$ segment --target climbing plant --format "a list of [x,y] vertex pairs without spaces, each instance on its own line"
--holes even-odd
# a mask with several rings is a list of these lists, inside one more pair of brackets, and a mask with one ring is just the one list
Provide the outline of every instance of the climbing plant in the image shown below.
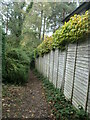
[[89,13],[87,10],[84,15],[80,15],[74,14],[76,15],[72,16],[68,22],[65,22],[65,24],[57,30],[56,31],[52,36],[53,37],[47,37],[37,48],[37,54],[41,56],[42,55],[45,53],[49,52],[52,49],[58,48],[62,50],[63,49],[65,49],[65,46],[70,43],[74,43],[78,41],[84,40],[84,37],[90,33],[89,28]]
[[52,45],[53,41],[52,43],[53,39],[52,37],[46,37],[42,43],[37,47],[37,53],[38,51],[39,55],[44,55],[42,54],[47,53],[52,49]]

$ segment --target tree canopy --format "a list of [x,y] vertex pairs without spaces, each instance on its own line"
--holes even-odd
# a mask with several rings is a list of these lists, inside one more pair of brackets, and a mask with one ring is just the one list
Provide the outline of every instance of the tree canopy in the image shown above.
[[1,22],[2,20],[3,40],[2,38],[3,44],[3,50],[2,48],[3,56],[3,81],[5,82],[9,82],[17,84],[21,83],[20,84],[26,81],[28,74],[29,65],[31,65],[30,63],[33,61],[34,51],[41,42],[48,36],[54,32],[58,27],[62,25],[62,19],[67,15],[73,10],[74,10],[76,6],[75,3],[63,3],[55,2],[57,3],[46,2],[42,2],[36,3],[32,1],[28,4],[24,2],[14,2],[10,1],[8,2],[2,1],[2,5],[1,3],[2,9],[0,15],[2,16],[0,20]]

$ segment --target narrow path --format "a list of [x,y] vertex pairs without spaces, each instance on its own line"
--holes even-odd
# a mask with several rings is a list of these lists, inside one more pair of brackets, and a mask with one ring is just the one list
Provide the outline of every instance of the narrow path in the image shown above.
[[49,117],[50,117],[50,109],[48,103],[46,101],[44,90],[42,84],[42,82],[35,77],[32,71],[30,71],[30,73],[29,82],[24,86],[13,86],[15,85],[9,86],[4,86],[3,89],[3,100],[2,98],[3,107],[2,114],[3,118],[8,118],[6,117],[13,118],[44,118],[44,120]]

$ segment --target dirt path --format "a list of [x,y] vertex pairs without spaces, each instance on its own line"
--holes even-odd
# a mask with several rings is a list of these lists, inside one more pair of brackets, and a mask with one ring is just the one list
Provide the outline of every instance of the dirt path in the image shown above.
[[50,114],[51,114],[49,106],[46,101],[44,90],[42,84],[42,82],[37,79],[32,72],[31,70],[30,74],[29,81],[26,85],[27,86],[21,86],[23,87],[19,86],[4,86],[3,89],[4,89],[3,92],[3,96],[2,100],[3,106],[2,114],[3,118],[8,118],[6,117],[13,118],[42,118],[40,119],[44,118],[44,120],[48,118],[49,116],[50,118]]

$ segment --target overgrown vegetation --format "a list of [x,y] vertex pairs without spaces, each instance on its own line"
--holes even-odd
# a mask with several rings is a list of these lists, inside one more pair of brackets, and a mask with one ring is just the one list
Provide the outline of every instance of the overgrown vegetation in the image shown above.
[[[76,8],[76,4],[74,3],[70,3],[66,2],[62,3],[57,2],[54,4],[48,2],[46,3],[42,2],[38,3],[33,3],[33,1],[32,1],[28,4],[24,2],[20,2],[6,1],[2,0],[1,4],[0,2],[1,9],[2,7],[1,13],[2,17],[0,19],[0,24],[2,20],[2,26],[1,26],[4,32],[2,41],[3,45],[2,53],[3,61],[3,72],[2,70],[3,78],[3,82],[7,83],[22,84],[26,82],[27,80],[29,67],[30,68],[32,69],[34,66],[34,58],[35,54],[33,52],[41,42],[40,40],[43,40],[45,37],[45,33],[50,31],[51,28],[52,32],[55,31],[57,26],[59,27],[64,16],[63,17],[63,13],[64,11],[64,15],[70,13],[73,8],[73,10]],[[44,42],[49,45],[45,46],[47,49],[46,51],[48,52],[49,47],[50,43],[46,42],[47,41]],[[42,53],[44,53],[44,49],[43,48]],[[36,55],[38,56],[37,52]]]
[[[28,75],[29,69],[34,67],[34,47],[38,45],[38,42],[34,43],[31,47],[31,44],[29,48],[30,41],[29,40],[27,44],[27,41],[25,45],[20,44],[22,43],[20,42],[17,45],[17,41],[13,39],[16,39],[12,37],[12,41],[11,38],[10,40],[11,36],[5,37],[5,36],[4,34],[3,43],[5,38],[5,44],[3,44],[3,50],[2,48],[3,58],[3,72],[2,70],[3,78],[3,82],[5,83],[18,84],[18,85],[26,83],[28,79]],[[22,38],[20,41],[22,41],[23,42]]]
[[[2,72],[3,82],[5,83],[16,84],[20,85],[26,83],[28,79],[28,72],[30,68],[30,63],[34,62],[33,61],[33,51],[37,46],[39,43],[39,41],[33,32],[31,35],[28,29],[27,32],[28,33],[23,34],[23,24],[26,14],[25,16],[25,12],[23,8],[25,7],[25,2],[20,3],[16,2],[11,2],[7,3],[3,1],[2,4],[2,12],[3,16],[2,15],[3,20],[2,23],[3,23],[1,27],[3,31],[2,34],[2,68]],[[28,8],[29,12],[31,8]],[[3,15],[4,16],[6,17],[4,19]]]
[[73,18],[72,16],[68,22],[64,22],[66,23],[54,33],[52,37],[45,39],[37,48],[37,54],[41,56],[42,55],[45,53],[46,53],[53,49],[58,48],[62,50],[65,49],[65,46],[70,43],[74,43],[81,40],[84,40],[85,36],[86,36],[90,33],[89,28],[89,13],[87,10],[84,15],[74,15]]
[[50,81],[46,79],[48,78],[44,78],[37,70],[34,70],[35,75],[37,76],[39,80],[42,80],[44,89],[45,89],[46,96],[47,100],[50,105],[52,110],[52,114],[53,114],[56,120],[90,120],[88,117],[87,113],[85,112],[81,106],[79,106],[79,110],[78,110],[75,108],[74,107],[71,103],[70,101],[66,100],[64,95],[63,92],[56,88],[55,88],[53,84],[49,82]]
[[27,79],[28,70],[29,62],[29,58],[26,54],[25,51],[21,50],[23,49],[15,48],[11,48],[9,52],[9,50],[7,51],[5,57],[6,63],[6,67],[5,80],[4,78],[5,81],[3,82],[15,83],[16,84],[20,84],[25,83],[25,82]]

